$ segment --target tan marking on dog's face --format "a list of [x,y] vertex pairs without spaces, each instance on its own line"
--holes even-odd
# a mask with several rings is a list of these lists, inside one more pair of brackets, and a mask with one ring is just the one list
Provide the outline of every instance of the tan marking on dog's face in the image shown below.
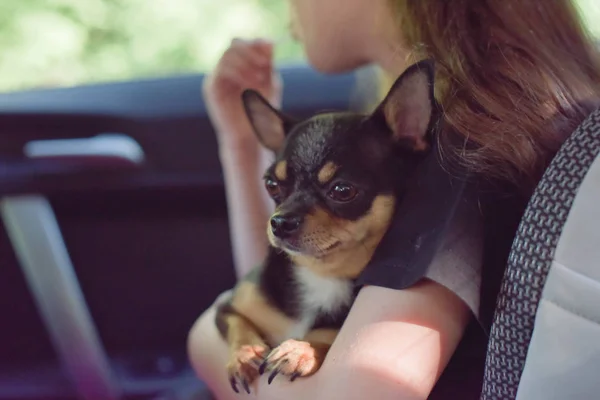
[[317,178],[320,184],[325,184],[327,183],[333,178],[339,167],[339,166],[334,163],[330,161],[329,161],[320,169],[318,173]]
[[287,161],[283,160],[279,162],[278,162],[274,170],[274,173],[276,177],[279,181],[285,181],[287,178]]
[[322,209],[318,208],[305,217],[300,238],[303,253],[288,252],[295,263],[306,267],[323,276],[346,278],[355,278],[360,274],[371,258],[376,248],[386,232],[391,222],[395,206],[395,197],[391,195],[380,195],[373,200],[371,207],[365,216],[355,221],[350,221],[338,218]]
[[238,312],[242,314],[252,322],[263,336],[269,341],[271,346],[276,344],[289,333],[295,322],[269,303],[257,286],[253,282],[242,281],[236,288],[230,305]]

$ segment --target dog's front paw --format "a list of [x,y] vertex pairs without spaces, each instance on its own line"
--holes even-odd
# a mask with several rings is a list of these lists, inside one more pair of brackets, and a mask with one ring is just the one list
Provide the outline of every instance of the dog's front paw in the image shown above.
[[271,372],[268,379],[269,385],[277,375],[281,374],[288,377],[292,381],[299,377],[304,377],[312,375],[319,369],[322,364],[329,347],[328,345],[310,343],[305,341],[299,341],[291,339],[282,343],[271,352],[259,368],[259,372],[261,375],[267,371]]
[[230,383],[233,390],[237,393],[239,393],[238,384],[240,384],[249,395],[250,393],[250,385],[259,375],[258,370],[268,352],[268,348],[262,345],[243,345],[235,351],[231,353],[227,368]]

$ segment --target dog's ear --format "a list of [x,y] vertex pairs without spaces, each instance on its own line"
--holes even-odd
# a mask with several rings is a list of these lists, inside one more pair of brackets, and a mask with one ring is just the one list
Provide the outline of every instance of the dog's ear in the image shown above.
[[261,94],[252,89],[246,89],[242,94],[242,99],[247,116],[254,131],[262,145],[273,152],[277,152],[283,144],[286,136],[296,122],[292,118],[275,109]]
[[434,66],[432,61],[426,60],[417,63],[408,68],[395,82],[385,98],[374,113],[374,117],[383,119],[392,133],[393,138],[396,142],[412,151],[419,152],[428,150],[430,146],[430,139],[428,135],[429,125],[433,115],[435,102],[434,97]]

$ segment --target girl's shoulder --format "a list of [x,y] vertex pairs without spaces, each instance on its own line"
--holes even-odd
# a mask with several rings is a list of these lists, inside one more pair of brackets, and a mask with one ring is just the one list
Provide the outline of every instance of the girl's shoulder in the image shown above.
[[490,327],[496,298],[512,242],[527,200],[515,189],[503,184],[491,182],[459,169],[443,166],[435,149],[419,165],[402,201],[397,208],[391,225],[370,263],[359,278],[358,283],[401,289],[409,287],[424,278],[429,278],[447,287],[465,301],[486,330]]

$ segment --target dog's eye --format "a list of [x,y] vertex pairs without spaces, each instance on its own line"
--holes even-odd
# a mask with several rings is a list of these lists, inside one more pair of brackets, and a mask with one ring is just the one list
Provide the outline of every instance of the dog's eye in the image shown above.
[[274,180],[268,177],[265,181],[265,187],[271,197],[275,197],[279,195],[281,190],[279,184]]
[[358,192],[355,187],[347,183],[336,183],[329,192],[328,196],[334,200],[340,202],[346,202],[350,201],[355,198]]

